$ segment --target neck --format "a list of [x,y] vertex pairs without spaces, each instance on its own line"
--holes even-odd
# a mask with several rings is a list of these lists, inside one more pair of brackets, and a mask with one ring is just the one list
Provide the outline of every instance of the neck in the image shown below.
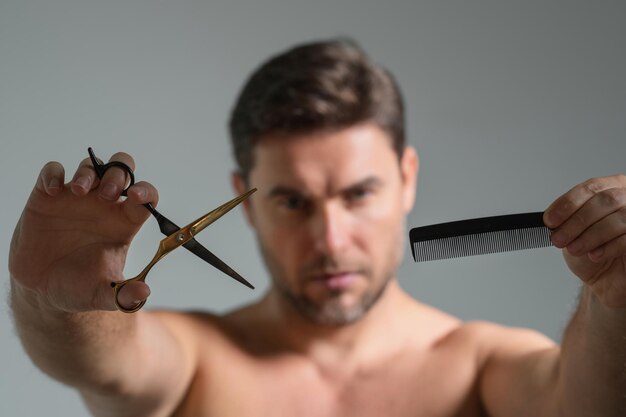
[[378,300],[365,315],[355,322],[347,325],[328,326],[312,322],[301,315],[273,288],[258,305],[267,322],[268,335],[280,350],[286,350],[306,355],[317,362],[332,363],[343,363],[358,358],[362,359],[371,356],[381,357],[381,351],[389,351],[393,347],[397,350],[397,346],[402,344],[389,338],[402,337],[405,327],[407,310],[416,304],[399,286],[396,280],[392,279]]

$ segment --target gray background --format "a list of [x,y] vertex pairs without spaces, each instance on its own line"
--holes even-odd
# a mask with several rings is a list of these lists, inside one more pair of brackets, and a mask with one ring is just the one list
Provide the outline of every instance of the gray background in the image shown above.
[[[11,232],[42,164],[59,159],[71,173],[90,145],[104,158],[121,149],[135,155],[138,179],[149,180],[160,189],[162,211],[181,224],[232,197],[228,174],[233,167],[225,129],[228,113],[245,77],[266,57],[298,42],[345,34],[357,39],[376,61],[386,64],[396,75],[406,97],[409,137],[422,156],[416,207],[409,217],[408,227],[469,217],[543,210],[552,200],[586,178],[625,171],[626,141],[626,3],[622,1],[327,1],[128,1],[0,0],[0,110],[2,218],[0,222],[0,252],[6,261]],[[578,288],[556,249],[537,250],[415,265],[407,255],[399,273],[402,286],[420,299],[467,319],[483,319],[538,329],[558,341],[574,306]],[[251,232],[238,210],[217,223],[199,239],[259,287],[253,292],[229,280],[183,251],[170,256],[153,271],[150,281],[153,293],[148,305],[224,311],[261,296],[268,282]],[[15,335],[6,303],[1,303],[0,416],[85,415],[86,411],[75,392],[47,378],[30,363]],[[133,245],[125,271],[133,276],[151,257],[161,236],[150,221]],[[4,301],[9,284],[6,266],[1,288]]]

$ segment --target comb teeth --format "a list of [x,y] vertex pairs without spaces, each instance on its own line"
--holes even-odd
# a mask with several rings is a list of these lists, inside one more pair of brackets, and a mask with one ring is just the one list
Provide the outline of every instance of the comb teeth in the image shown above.
[[536,212],[472,219],[419,227],[410,230],[410,239],[413,256],[416,262],[435,260],[527,249],[551,246],[551,230],[543,225],[542,217],[543,213]]
[[458,236],[414,242],[413,247],[414,258],[416,262],[428,261],[510,251],[537,248],[551,246],[550,231],[547,227],[534,227],[536,228],[515,229]]

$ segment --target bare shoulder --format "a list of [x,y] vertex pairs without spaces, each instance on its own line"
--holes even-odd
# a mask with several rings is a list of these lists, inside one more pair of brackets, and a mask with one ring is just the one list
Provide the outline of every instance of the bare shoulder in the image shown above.
[[545,335],[534,329],[517,327],[511,327],[488,321],[472,321],[464,322],[454,318],[446,317],[444,313],[439,319],[441,324],[437,327],[437,331],[432,340],[432,345],[445,352],[451,351],[462,352],[463,356],[470,355],[473,359],[478,372],[485,376],[485,371],[508,369],[512,367],[520,367],[554,358],[559,355],[560,349],[556,343]]
[[446,312],[425,304],[415,303],[414,308],[414,315],[416,324],[421,324],[420,328],[428,331],[429,335],[428,340],[439,346],[462,345],[464,349],[470,349],[485,357],[495,354],[530,352],[555,347],[556,343],[535,329],[507,326],[492,322],[479,320],[473,321],[464,321]]
[[560,347],[548,337],[533,329],[509,327],[489,322],[471,322],[463,325],[457,331],[460,337],[464,338],[475,347],[478,375],[477,385],[480,393],[481,400],[489,414],[494,416],[517,415],[515,410],[526,410],[525,415],[554,415],[554,403],[549,399],[554,388],[559,366]]
[[222,338],[225,332],[223,316],[207,311],[183,311],[157,310],[150,313],[161,322],[174,336],[184,344],[194,344],[199,343],[208,338]]
[[495,322],[479,320],[463,322],[458,328],[457,331],[469,337],[486,338],[496,338],[494,339],[514,337],[518,338],[548,341],[553,344],[553,342],[546,336],[540,332],[530,328],[506,326]]
[[551,349],[556,347],[555,342],[543,334],[536,330],[528,328],[506,326],[492,322],[484,321],[471,321],[460,324],[454,331],[454,335],[471,343],[475,344],[482,354],[486,356],[497,354],[520,354],[533,352],[539,350]]
[[195,373],[199,364],[199,359],[203,345],[210,345],[209,341],[221,339],[219,328],[219,317],[214,314],[206,312],[184,312],[169,310],[155,310],[148,313],[149,319],[158,321],[165,330],[166,337],[171,337],[182,353],[183,363],[187,369],[186,370],[189,377]]
[[254,315],[250,313],[252,306],[246,306],[225,314],[218,314],[206,311],[189,311],[185,312],[169,311],[153,311],[154,316],[162,321],[163,325],[168,328],[175,337],[192,356],[197,356],[199,351],[205,353],[209,350],[221,350],[219,349],[238,350],[244,348],[250,343],[249,339],[254,332],[248,331],[250,327],[254,327]]

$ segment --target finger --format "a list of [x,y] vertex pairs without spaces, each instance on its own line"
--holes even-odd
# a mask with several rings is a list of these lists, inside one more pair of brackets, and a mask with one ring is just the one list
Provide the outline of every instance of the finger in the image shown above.
[[595,249],[588,254],[589,259],[594,262],[602,262],[609,259],[614,259],[620,257],[624,257],[626,254],[626,234],[623,234],[609,242]]
[[141,181],[132,186],[128,190],[128,197],[123,206],[128,218],[135,223],[142,223],[149,217],[150,213],[143,204],[151,203],[155,207],[158,203],[159,198],[157,189],[151,184],[145,181]]
[[70,188],[73,193],[80,196],[86,194],[98,185],[98,178],[89,158],[86,158],[81,161],[70,183]]
[[58,162],[54,161],[50,161],[43,166],[36,183],[35,188],[51,196],[57,195],[63,188],[65,172],[64,167]]
[[130,282],[120,289],[118,295],[118,303],[123,307],[127,309],[131,309],[138,304],[147,299],[150,294],[150,289],[148,285],[144,282],[140,281],[133,281],[135,282]]
[[561,248],[569,245],[574,241],[586,230],[597,222],[613,213],[626,208],[626,188],[610,188],[592,196],[581,208],[572,215],[553,232],[551,237],[552,241],[556,246]]
[[[130,178],[127,172],[122,167],[114,166],[106,171],[100,182],[99,191],[99,196],[105,200],[114,201],[118,200],[122,192],[127,185]],[[135,167],[134,161],[132,157],[126,153],[122,152],[118,152],[111,157],[110,161],[115,161],[122,162],[134,171]]]
[[616,211],[596,222],[585,230],[585,231],[565,247],[573,256],[580,256],[593,251],[622,235],[626,234],[626,209],[622,209]]
[[579,210],[582,205],[596,194],[611,188],[621,188],[626,187],[626,176],[622,175],[615,175],[615,176],[595,178],[586,181],[576,186],[554,201],[544,212],[544,223],[550,228],[557,228]]

